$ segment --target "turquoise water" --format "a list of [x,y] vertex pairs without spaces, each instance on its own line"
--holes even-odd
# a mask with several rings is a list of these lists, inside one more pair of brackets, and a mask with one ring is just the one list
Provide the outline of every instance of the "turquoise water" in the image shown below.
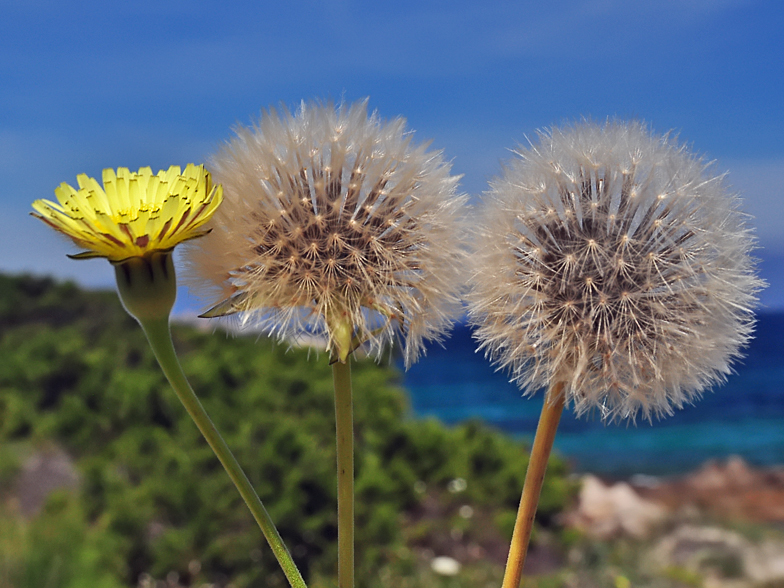
[[[564,413],[556,440],[556,449],[571,462],[575,470],[623,476],[637,473],[654,474],[673,474],[695,468],[708,459],[722,459],[736,454],[756,465],[784,464],[784,314],[760,314],[755,338],[747,351],[746,358],[735,366],[736,372],[724,385],[706,393],[702,399],[669,417],[650,424],[643,422],[633,425],[606,425],[595,419],[575,419],[571,413]],[[412,408],[416,416],[434,416],[449,424],[476,417],[517,436],[532,439],[541,407],[541,392],[533,399],[523,398],[515,385],[509,383],[505,374],[495,372],[482,355],[475,353],[476,346],[467,327],[459,325],[443,346],[431,345],[425,357],[405,374],[404,382],[411,395]]]

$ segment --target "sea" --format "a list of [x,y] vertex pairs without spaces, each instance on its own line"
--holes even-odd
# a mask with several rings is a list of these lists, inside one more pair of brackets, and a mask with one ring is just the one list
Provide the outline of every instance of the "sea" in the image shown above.
[[[754,338],[745,352],[745,358],[733,364],[735,371],[725,383],[705,392],[701,399],[667,417],[649,423],[638,419],[637,423],[605,424],[597,418],[576,418],[568,409],[564,411],[553,449],[570,463],[573,471],[594,473],[618,478],[639,475],[675,475],[696,469],[709,460],[725,460],[731,456],[739,456],[754,466],[784,465],[784,312],[759,314]],[[521,439],[532,440],[542,405],[543,391],[526,398],[504,372],[496,371],[480,352],[468,326],[458,324],[443,344],[429,344],[426,356],[404,373],[404,383],[410,394],[411,407],[415,417],[434,417],[448,424],[477,419]]]

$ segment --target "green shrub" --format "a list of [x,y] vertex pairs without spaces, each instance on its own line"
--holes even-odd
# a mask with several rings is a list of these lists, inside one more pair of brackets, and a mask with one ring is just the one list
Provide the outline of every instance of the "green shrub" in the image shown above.
[[[126,317],[115,296],[45,280],[0,277],[0,430],[0,442],[55,443],[74,458],[82,478],[78,498],[51,503],[29,528],[52,529],[47,548],[36,555],[36,569],[51,570],[66,557],[76,562],[74,570],[90,570],[89,562],[101,562],[106,577],[90,575],[92,586],[135,585],[143,573],[161,579],[173,572],[183,585],[232,582],[235,588],[284,584],[275,561],[233,485],[168,386],[137,325]],[[328,582],[336,568],[336,502],[334,412],[331,370],[325,356],[252,337],[233,338],[175,326],[173,335],[185,370],[195,390],[260,495],[306,577]],[[371,586],[383,568],[396,579],[401,570],[417,570],[401,528],[426,498],[439,501],[448,514],[467,503],[507,521],[517,507],[527,462],[523,445],[474,421],[450,429],[435,421],[412,419],[396,369],[359,360],[352,366],[355,403],[357,559],[359,584]],[[566,480],[564,462],[552,461],[542,497],[540,519],[546,525],[564,507],[574,489]],[[471,523],[453,517],[461,532],[473,533]],[[51,588],[75,587],[64,574]]]

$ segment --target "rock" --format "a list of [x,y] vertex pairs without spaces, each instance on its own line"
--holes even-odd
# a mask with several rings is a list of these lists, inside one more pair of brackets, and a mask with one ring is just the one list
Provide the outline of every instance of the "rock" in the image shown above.
[[684,568],[706,578],[706,587],[709,579],[712,585],[725,587],[734,586],[755,586],[772,584],[784,581],[784,543],[767,540],[759,544],[755,544],[734,531],[708,526],[682,525],[673,532],[662,538],[651,552],[650,558],[655,567],[663,570],[674,567]]
[[701,492],[712,491],[724,488],[727,484],[727,478],[724,472],[724,468],[717,462],[712,460],[707,462],[698,470],[692,474],[685,480],[686,484],[696,492]]
[[769,541],[762,542],[762,544],[755,546],[744,553],[744,561],[748,577],[757,583],[762,584],[771,584],[775,582],[784,580],[784,543]]
[[751,469],[745,461],[739,456],[731,456],[724,465],[714,461],[706,462],[701,469],[690,476],[687,482],[694,490],[701,492],[719,490],[725,491],[729,489],[737,490],[752,487],[759,482],[760,473]]
[[738,533],[716,527],[704,527],[689,525],[682,525],[678,529],[662,538],[657,544],[652,553],[655,562],[663,567],[672,566],[679,566],[698,571],[703,560],[714,560],[718,557],[726,563],[734,558],[739,562],[743,551],[750,543]]
[[665,481],[655,486],[641,486],[636,489],[643,497],[662,503],[673,511],[687,508],[718,517],[759,522],[784,522],[784,468],[754,469],[738,456],[729,458],[725,464],[715,461],[707,462],[697,471],[680,478]]
[[455,576],[461,571],[461,564],[456,560],[450,557],[444,556],[440,556],[434,558],[431,562],[431,569],[437,574],[444,576]]
[[756,484],[759,477],[759,472],[752,470],[746,462],[739,456],[730,456],[725,467],[725,474],[728,479],[730,484],[742,488]]
[[666,520],[669,512],[658,503],[640,497],[629,484],[622,482],[608,486],[594,476],[587,475],[582,478],[582,482],[577,509],[566,517],[566,523],[581,530],[591,537],[598,539],[608,539],[620,536],[628,536],[640,539],[648,537],[654,528]]
[[80,479],[72,459],[65,452],[58,448],[50,448],[38,452],[29,457],[24,463],[20,472],[14,482],[13,495],[17,498],[22,515],[28,518],[35,516],[43,506],[50,493],[58,489],[77,489]]

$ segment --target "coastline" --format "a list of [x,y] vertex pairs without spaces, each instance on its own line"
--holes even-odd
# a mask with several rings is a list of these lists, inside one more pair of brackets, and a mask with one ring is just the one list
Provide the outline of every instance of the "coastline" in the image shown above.
[[[734,370],[725,383],[706,391],[694,404],[673,410],[673,414],[652,422],[603,424],[596,415],[576,418],[571,410],[564,411],[553,448],[569,462],[575,471],[618,477],[630,477],[637,473],[660,476],[681,475],[699,468],[705,461],[737,455],[758,467],[774,466],[784,461],[784,381],[784,312],[760,314],[754,339],[745,351],[745,357],[733,365]],[[498,371],[478,352],[467,325],[458,324],[442,345],[430,345],[425,357],[403,374],[402,384],[410,394],[411,414],[414,418],[434,417],[450,425],[475,418],[519,439],[532,440],[542,405],[542,393],[535,393],[528,397],[515,385],[509,382],[508,374]]]

